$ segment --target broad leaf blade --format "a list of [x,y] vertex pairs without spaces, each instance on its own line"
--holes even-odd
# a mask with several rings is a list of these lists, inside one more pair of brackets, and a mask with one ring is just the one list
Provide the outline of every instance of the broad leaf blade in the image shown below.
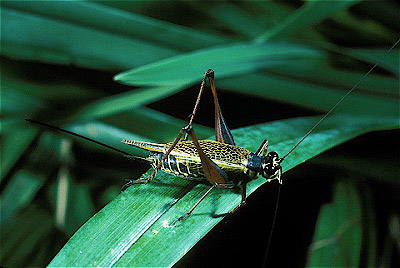
[[[102,121],[124,129],[155,141],[160,142],[169,142],[175,138],[180,129],[188,123],[188,121],[179,119],[173,117],[145,107],[140,107],[128,112],[112,116],[102,119]],[[196,135],[199,139],[203,139],[212,135],[216,132],[211,128],[196,124],[193,125],[196,130]]]
[[[268,67],[290,62],[292,60],[300,58],[316,57],[320,57],[321,53],[309,46],[290,43],[247,44],[243,43],[234,43],[234,44],[204,49],[181,55],[150,64],[118,74],[113,78],[117,81],[131,85],[158,85],[162,86],[180,84],[185,83],[189,84],[199,80],[204,72],[211,68],[215,71],[219,78],[241,74],[250,73],[262,68]],[[171,76],[171,70],[173,70],[173,74]]]
[[164,86],[158,86],[149,88],[145,88],[139,89],[114,96],[113,96],[96,101],[94,103],[90,104],[83,108],[75,115],[74,119],[85,120],[95,119],[111,115],[136,108],[171,95],[179,91],[184,89],[187,85],[182,83],[176,83],[176,84]]
[[[3,6],[1,9],[2,27],[2,39],[1,52],[9,56],[31,60],[36,60],[61,64],[70,64],[71,62],[79,66],[91,67],[99,69],[126,69],[145,64],[175,55],[179,51],[161,46],[157,44],[134,38],[127,38],[126,36],[109,31],[99,31],[90,27],[76,23],[72,24],[59,20],[54,19],[50,16],[44,16]],[[65,12],[71,11],[67,8]],[[141,52],[146,50],[146,54]],[[100,16],[97,20],[101,20]]]
[[43,17],[50,17],[58,20],[85,26],[89,28],[94,28],[99,29],[104,32],[115,32],[128,37],[144,40],[149,40],[153,43],[157,44],[161,47],[174,47],[181,50],[191,50],[219,44],[230,41],[230,39],[189,28],[162,21],[103,5],[103,3],[97,4],[90,1],[75,1],[71,2],[59,1],[42,1],[39,6],[36,2],[18,1],[13,2],[9,1],[5,6],[31,14],[39,14]]
[[[68,125],[64,128],[67,130],[83,136],[88,137],[99,142],[106,144],[115,148],[123,151],[127,151],[127,146],[120,142],[124,139],[137,140],[149,140],[143,137],[115,127],[101,122],[90,121],[88,122],[81,122]],[[104,150],[106,148],[90,143],[90,145],[98,149]],[[144,153],[138,149],[134,149],[133,152]]]
[[[265,74],[255,73],[243,76],[230,77],[219,82],[220,87],[227,88],[242,93],[267,98],[297,105],[303,107],[324,111],[328,111],[334,104],[342,98],[345,92],[337,90],[333,88],[319,86],[307,83]],[[354,92],[336,110],[347,113],[369,114],[373,115],[394,116],[398,114],[399,102],[390,98],[366,94],[363,92]],[[317,97],[319,101],[315,101]]]
[[[341,89],[346,91],[352,88],[362,76],[364,74],[368,71],[368,67],[364,67],[364,71],[340,70],[328,64],[328,60],[318,61],[312,59],[294,62],[289,65],[282,65],[274,68],[273,73],[277,76],[288,79],[295,79],[302,83],[308,83],[313,86],[318,86],[333,90],[339,90]],[[397,100],[399,96],[398,87],[398,79],[394,77],[381,75],[375,73],[371,73],[362,82],[358,87],[356,91],[357,93],[367,95],[372,93],[384,97],[390,97]],[[390,56],[382,60],[382,63],[393,60]],[[374,58],[375,62],[386,53],[382,52],[378,57]]]
[[[232,209],[240,202],[240,195],[232,190],[219,189],[206,198],[194,212],[191,216],[173,226],[173,222],[187,211],[210,186],[198,185],[192,189],[192,184],[185,180],[160,172],[152,183],[145,185],[139,185],[129,188],[87,222],[70,240],[53,260],[49,266],[90,266],[94,265],[107,266],[170,266],[177,262],[187,251],[224,217],[220,217]],[[398,118],[390,118],[378,120],[374,118],[339,115],[326,120],[323,128],[318,129],[282,164],[285,171],[330,148],[365,132],[380,129],[388,129],[397,127],[399,122]],[[266,138],[270,140],[271,150],[276,150],[282,154],[289,150],[315,122],[317,118],[300,118],[280,121],[233,130],[238,145],[254,151],[259,146],[259,142]],[[248,195],[254,191],[266,181],[263,177],[248,183]]]
[[[110,266],[115,264],[122,256],[152,225],[159,217],[172,207],[176,200],[188,192],[191,188],[190,183],[184,180],[177,180],[173,177],[169,177],[162,174],[163,181],[145,185],[139,185],[139,187],[131,187],[109,204],[84,225],[85,227],[78,230],[74,236],[79,243],[69,243],[66,250],[59,253],[49,266],[65,266],[72,265],[95,266]],[[137,196],[133,200],[131,196]],[[75,251],[78,254],[70,254]],[[97,250],[93,251],[96,246]]]

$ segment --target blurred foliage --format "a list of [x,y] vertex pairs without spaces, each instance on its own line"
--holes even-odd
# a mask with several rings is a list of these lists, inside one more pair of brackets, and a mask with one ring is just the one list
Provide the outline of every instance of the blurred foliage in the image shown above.
[[[120,143],[122,138],[160,142],[170,142],[185,124],[193,106],[203,72],[210,68],[214,68],[220,104],[239,145],[254,151],[265,137],[269,140],[270,148],[284,155],[319,118],[314,117],[327,111],[355,84],[399,37],[399,4],[395,1],[143,1],[1,1],[1,175],[0,188],[1,266],[36,266],[55,265],[101,266],[154,265],[201,266],[234,265],[261,266],[264,262],[276,195],[276,184],[257,179],[251,183],[248,194],[254,191],[245,207],[233,215],[222,217],[215,216],[228,211],[241,199],[235,191],[218,192],[203,203],[194,214],[175,229],[165,228],[165,221],[184,213],[204,192],[206,187],[160,173],[153,183],[128,189],[126,193],[118,195],[125,178],[136,178],[142,175],[149,167],[96,145],[27,123],[24,118],[31,118],[70,130],[139,156],[147,153]],[[284,163],[284,181],[277,221],[266,265],[295,266],[398,266],[400,240],[397,231],[400,204],[399,165],[399,49],[395,48],[338,108]],[[211,93],[206,90],[193,126],[199,139],[213,136],[213,106]],[[299,164],[341,143],[341,145],[294,169]],[[73,238],[61,249],[74,232]]]

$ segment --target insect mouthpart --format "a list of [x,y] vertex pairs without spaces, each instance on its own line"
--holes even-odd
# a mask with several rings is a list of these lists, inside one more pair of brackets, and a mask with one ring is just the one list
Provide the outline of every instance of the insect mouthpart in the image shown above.
[[257,174],[261,174],[265,178],[269,180],[278,179],[281,184],[280,176],[281,174],[280,158],[276,152],[270,152],[265,156],[260,156],[253,153],[250,153],[248,156],[246,168],[247,168],[247,174],[252,178],[256,178]]

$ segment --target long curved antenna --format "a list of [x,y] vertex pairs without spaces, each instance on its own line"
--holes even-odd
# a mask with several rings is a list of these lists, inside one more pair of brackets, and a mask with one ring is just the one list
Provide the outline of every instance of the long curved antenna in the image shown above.
[[280,199],[281,187],[283,185],[279,183],[278,190],[277,199],[275,207],[273,219],[271,228],[265,253],[262,267],[266,267],[267,262],[269,254],[270,247],[274,230],[275,225],[278,211],[279,203]]
[[128,156],[136,160],[142,160],[147,162],[148,161],[143,158],[141,158],[133,155],[129,153],[116,148],[98,141],[92,139],[73,132],[54,126],[41,122],[35,120],[29,119],[24,119],[29,122],[40,125],[57,130],[74,136],[84,139],[97,144],[105,147],[120,153]]
[[386,56],[400,41],[400,39],[398,39],[385,53],[374,65],[367,73],[365,73],[363,77],[345,94],[328,112],[310,129],[299,141],[299,142],[290,149],[282,158],[280,158],[279,162],[282,162],[293,150],[297,148],[299,144],[303,142],[305,138],[306,138],[311,134],[313,130],[321,124],[333,111],[348,95],[352,93],[363,80],[371,73],[373,69],[375,69]]

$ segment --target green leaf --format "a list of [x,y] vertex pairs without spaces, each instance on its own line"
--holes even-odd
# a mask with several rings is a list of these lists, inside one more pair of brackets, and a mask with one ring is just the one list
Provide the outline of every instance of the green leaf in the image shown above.
[[[124,113],[107,117],[102,119],[101,121],[123,129],[154,141],[163,142],[168,142],[174,139],[181,128],[185,126],[188,122],[187,120],[181,120],[146,107],[140,107]],[[196,130],[196,136],[200,139],[207,138],[215,133],[214,129],[200,125],[196,124],[193,125]]]
[[355,185],[351,183],[336,183],[334,198],[332,204],[324,205],[321,210],[317,225],[313,244],[310,247],[309,257],[307,265],[309,267],[325,266],[326,267],[356,267],[360,265],[360,261],[362,241],[362,237],[367,230],[364,230],[362,224],[362,212],[360,195]]
[[[354,15],[346,9],[346,12],[340,12],[332,19],[335,24],[339,26],[338,28],[333,30],[331,29],[332,32],[338,31],[342,35],[343,31],[340,26],[346,27],[346,31],[349,35],[347,39],[351,42],[359,42],[359,41],[367,43],[372,42],[376,42],[377,39],[386,43],[393,43],[398,37],[397,29],[383,26],[381,22],[376,20],[371,19],[371,16],[364,14],[365,18],[360,18]],[[367,8],[372,9],[376,9],[373,3]],[[389,3],[387,7],[390,8],[394,8],[393,4]],[[365,5],[365,2],[359,4],[361,5]],[[384,1],[383,5],[387,4]],[[395,27],[395,23],[393,26]]]
[[[55,19],[49,14],[41,15],[31,11],[26,12],[13,8],[12,1],[3,1],[0,15],[2,19],[2,35],[1,52],[6,55],[29,60],[35,60],[60,64],[68,64],[73,63],[79,66],[93,67],[99,69],[126,69],[163,59],[177,54],[177,50],[161,46],[157,44],[136,38],[118,34],[118,29],[101,31],[79,22],[68,23],[63,19]],[[80,11],[81,2],[58,2],[58,5],[65,5],[60,11],[67,15],[70,11],[74,14]],[[96,13],[95,7],[84,16],[90,16],[98,21],[104,19]],[[53,6],[54,2],[43,2],[39,5]],[[24,5],[30,3],[24,1]],[[12,7],[4,7],[5,4]]]
[[8,2],[3,5],[30,14],[37,14],[44,18],[52,18],[62,22],[67,22],[82,25],[88,28],[93,28],[101,30],[102,32],[117,33],[130,38],[141,40],[148,40],[160,47],[172,47],[181,50],[191,50],[216,45],[230,41],[230,39],[224,37],[185,27],[133,13],[103,5],[103,3],[97,4],[89,1],[57,2],[42,1],[39,6],[36,2]]
[[[5,129],[2,127],[3,134],[2,132],[1,147],[2,152],[0,165],[1,171],[2,179],[16,162],[28,146],[33,140],[37,131],[33,128],[28,128],[24,127],[19,124],[17,124]],[[5,120],[3,118],[0,123],[1,123]],[[8,153],[2,153],[6,151]]]
[[[11,104],[5,103],[6,102],[3,98],[4,94],[11,94],[6,92],[10,90],[13,94],[26,96],[22,103],[18,102],[17,104],[23,107],[12,107],[15,109],[20,109],[21,111],[29,111],[35,109],[50,108],[43,102],[57,102],[55,101],[69,102],[76,101],[76,96],[80,96],[80,101],[103,96],[100,92],[94,90],[90,91],[82,85],[78,85],[70,80],[60,78],[55,81],[45,83],[42,81],[30,81],[24,76],[20,74],[21,70],[21,65],[15,62],[3,60],[2,63],[1,77],[2,95],[2,111]],[[24,107],[24,102],[26,102],[28,107]],[[49,76],[53,75],[53,73],[47,75]]]
[[[385,49],[379,50],[375,50],[349,49],[330,43],[324,41],[312,42],[315,46],[330,52],[334,53],[338,53],[345,56],[351,57],[360,61],[368,62],[372,65],[378,62],[379,59],[387,53],[387,50],[397,41],[396,36],[393,40],[389,40],[385,45]],[[389,55],[384,58],[379,64],[379,68],[383,68],[389,71],[398,76],[399,76],[399,71],[398,64],[399,52],[394,49],[390,51]],[[339,71],[338,69],[334,71]]]
[[95,119],[129,110],[136,108],[171,95],[185,88],[188,84],[176,83],[178,84],[163,86],[159,86],[155,87],[138,89],[133,91],[128,92],[98,100],[91,104],[81,109],[73,118],[75,120],[86,120]]
[[[127,151],[127,145],[120,142],[124,139],[152,141],[139,135],[133,134],[129,132],[101,122],[93,121],[87,122],[79,122],[67,125],[64,129],[108,145],[126,152]],[[130,151],[133,154],[143,154],[143,151],[129,146]],[[92,143],[88,143],[88,146],[92,146],[94,148],[104,150],[105,148],[101,146]]]
[[72,151],[72,143],[69,138],[63,137],[57,148],[59,160],[62,160],[58,169],[57,181],[54,187],[53,195],[54,205],[54,218],[55,226],[60,230],[64,231],[71,236],[87,219],[94,214],[94,208],[89,195],[89,186],[74,181],[70,169],[71,163],[74,162]]
[[[234,190],[218,189],[210,194],[188,218],[174,226],[172,223],[186,212],[205,192],[210,187],[202,184],[197,185],[179,178],[159,172],[153,182],[145,185],[137,185],[129,188],[94,216],[83,226],[76,233],[52,261],[49,266],[170,266],[175,263],[222,219],[224,214],[232,210],[240,201],[240,195]],[[330,117],[317,129],[282,163],[284,172],[328,149],[363,133],[374,130],[394,128],[398,127],[399,121],[398,117],[380,119],[369,117],[360,117],[341,114]],[[288,151],[310,128],[318,118],[298,118],[257,125],[234,130],[233,134],[239,146],[255,151],[263,139],[268,138],[271,150],[278,151],[281,155]],[[265,179],[261,178],[249,182],[247,194],[251,194],[260,186],[265,183]]]
[[37,98],[28,94],[26,94],[18,90],[19,85],[11,82],[3,77],[1,79],[1,111],[2,115],[11,114],[19,114],[28,113],[35,109],[44,108],[46,105],[41,101]]
[[26,206],[30,203],[37,192],[40,188],[44,181],[44,180],[36,175],[29,172],[25,170],[20,170],[11,178],[10,183],[6,187],[0,198],[1,204],[0,215],[0,225],[2,225],[11,219],[18,211]]
[[[43,238],[46,240],[51,239],[52,226],[53,222],[51,216],[43,209],[36,204],[34,204],[21,212],[8,223],[4,226],[2,226],[2,230],[0,233],[0,243],[2,251],[0,257],[1,264],[8,267],[24,267],[32,264],[31,258],[40,248],[44,247]],[[42,260],[40,265],[45,265]]]
[[[324,87],[318,86],[304,82],[297,81],[285,78],[277,77],[272,75],[255,73],[244,76],[239,76],[228,78],[218,82],[219,86],[242,93],[267,98],[297,105],[303,107],[324,111],[328,111],[338,101],[344,96],[345,92],[336,90],[335,88]],[[377,96],[370,94],[365,94],[361,91],[352,93],[336,110],[348,113],[369,114],[373,115],[394,116],[398,114],[399,105],[398,101],[389,98]]]
[[359,1],[359,0],[353,1],[331,1],[327,2],[317,1],[306,1],[303,7],[302,7],[295,12],[288,16],[285,20],[269,30],[255,40],[258,43],[262,43],[273,38],[275,39],[280,38],[284,38],[298,31],[300,31],[312,25],[317,23],[338,12],[345,9],[349,6]]
[[231,29],[247,38],[251,39],[255,38],[265,31],[265,26],[258,22],[254,17],[242,10],[232,5],[222,5],[215,8],[214,13],[216,18],[222,21],[227,25],[229,25],[230,29]]
[[[57,258],[64,254],[64,267],[74,258],[98,266],[112,263],[122,265],[172,264],[216,224],[210,217],[230,210],[241,199],[237,190],[219,190],[204,201],[191,217],[173,228],[163,227],[187,211],[206,190],[206,186],[195,186],[178,178],[159,173],[152,184],[139,186],[116,198],[124,177],[136,178],[145,168],[140,163],[110,153],[96,145],[74,144],[72,151],[77,161],[67,162],[70,184],[63,232],[54,229],[54,213],[51,187],[56,190],[55,171],[67,163],[57,153],[59,140],[45,132],[40,135],[52,137],[57,142],[42,144],[26,125],[21,124],[22,118],[35,118],[44,122],[68,122],[71,131],[75,126],[81,133],[137,155],[147,154],[119,142],[123,138],[162,142],[171,141],[187,120],[177,120],[160,112],[173,114],[192,109],[176,100],[181,98],[186,102],[193,92],[150,104],[158,112],[141,107],[182,90],[172,90],[161,78],[157,85],[137,90],[140,96],[132,97],[136,90],[120,95],[124,87],[115,87],[106,81],[111,74],[108,70],[117,71],[141,67],[188,52],[197,53],[209,49],[237,45],[237,36],[255,39],[264,33],[289,44],[294,41],[312,44],[316,53],[281,59],[261,57],[266,62],[258,62],[256,57],[250,63],[242,62],[237,67],[228,59],[216,74],[217,89],[224,85],[221,97],[236,100],[244,93],[289,102],[320,111],[328,109],[358,80],[358,74],[372,62],[375,52],[369,49],[385,49],[397,36],[397,3],[391,0],[386,3],[366,1],[345,10],[352,2],[307,3],[300,9],[288,1],[219,2],[202,4],[196,2],[152,1],[135,2],[73,1],[1,1],[1,77],[2,83],[1,154],[1,173],[7,180],[2,180],[0,192],[9,196],[4,204],[13,217],[1,227],[1,265],[8,267],[46,266],[64,241],[91,213],[91,204],[102,210],[87,223],[74,237]],[[398,54],[390,54],[374,74],[367,77],[344,110],[353,115],[357,109],[369,119],[350,120],[355,116],[340,115],[337,121],[347,125],[325,129],[310,138],[315,144],[302,144],[283,163],[285,170],[322,150],[324,137],[339,135],[332,143],[339,143],[351,136],[338,130],[350,124],[349,131],[363,123],[384,124],[390,114],[398,116]],[[386,192],[383,207],[395,207],[399,200],[396,163],[384,160],[377,151],[393,154],[393,147],[385,148],[380,142],[369,159],[363,154],[363,160],[341,159],[331,162],[342,171],[359,174],[350,179],[375,186],[374,193]],[[241,145],[255,150],[264,138],[270,139],[270,148],[284,154],[313,124],[307,120],[271,122],[270,128],[256,126],[234,132]],[[373,242],[375,228],[372,224],[364,227],[363,237],[368,236],[368,249],[363,249],[360,266],[377,266],[376,259],[388,266],[394,256],[390,234],[381,233],[388,241],[382,246]],[[186,68],[194,74],[184,77],[183,87],[197,84],[205,70],[213,66],[202,66],[198,70],[192,68],[203,59],[189,57],[179,66],[167,66],[160,74],[168,77],[172,74],[179,83],[181,70]],[[241,104],[239,109],[247,112],[236,114],[229,111],[230,122],[240,126],[262,121],[263,114],[254,115],[252,98],[246,97],[249,101]],[[214,134],[213,129],[194,126],[199,139]],[[101,118],[101,122],[73,121],[72,115],[82,109],[84,120]],[[305,259],[282,250],[279,254],[294,256],[290,261]],[[295,246],[305,244],[297,241],[289,246],[297,253],[302,254]],[[355,47],[363,47],[363,56],[352,52]],[[251,242],[245,248],[257,253],[256,245]],[[281,119],[291,112],[282,107]],[[147,73],[157,79],[159,69]],[[18,187],[21,173],[25,174],[22,187]],[[220,80],[220,70],[231,72]],[[362,208],[373,202],[367,196]],[[29,179],[44,181],[40,187]],[[335,6],[344,9],[333,16]],[[293,107],[306,114],[314,111]],[[251,183],[256,186],[265,181],[261,179]],[[366,210],[374,217],[373,206]],[[240,93],[229,94],[230,87]],[[384,127],[399,127],[397,122]],[[364,124],[362,134],[370,128]],[[209,248],[203,243],[196,248]],[[272,102],[256,100],[267,105]],[[108,207],[105,202],[114,199]],[[33,213],[24,213],[33,208]],[[112,94],[116,98],[105,98]]]
[[[48,178],[48,172],[57,162],[57,158],[53,150],[58,141],[50,134],[46,133],[46,134],[39,136],[38,140],[34,143],[35,147],[26,154],[19,153],[24,156],[23,161],[23,166],[12,172],[10,178],[1,196],[1,218],[0,223],[3,224],[10,220],[21,210],[29,206],[37,193],[45,183]],[[11,154],[12,150],[4,146],[4,155]],[[17,141],[23,142],[22,137],[17,135],[14,135]],[[24,133],[20,131],[15,132],[18,134]],[[31,128],[24,128],[27,130],[31,130]],[[8,173],[4,172],[3,176]],[[2,158],[7,159],[7,157],[3,157]]]
[[[386,51],[380,50],[352,50],[348,53],[353,56],[364,60],[372,64],[375,64],[376,62]],[[392,51],[391,53],[392,55],[386,58],[378,65],[382,68],[384,68],[394,73],[398,76],[400,75],[399,61],[400,53],[399,51]]]
[[263,15],[261,15],[263,19],[268,20],[269,24],[274,21],[277,22],[281,21],[284,18],[290,15],[291,12],[295,9],[289,6],[278,2],[266,1],[254,1],[252,2],[256,5],[255,10],[260,10],[261,8],[262,14]]
[[[75,115],[74,119],[85,120],[98,118],[129,110],[144,105],[175,93],[185,88],[189,85],[201,79],[202,73],[211,67],[217,72],[219,77],[230,76],[240,73],[243,74],[265,66],[291,62],[295,58],[314,57],[319,54],[314,50],[307,46],[278,44],[261,45],[239,44],[203,50],[175,57],[159,62],[121,73],[115,76],[115,80],[128,84],[139,85],[149,85],[154,87],[140,89],[99,100],[83,108]],[[179,75],[170,75],[172,70]]]
[[[274,68],[273,73],[287,79],[295,79],[301,82],[325,87],[328,89],[337,90],[341,89],[346,91],[352,88],[357,82],[362,77],[363,73],[349,70],[343,71],[328,65],[327,61],[317,61],[310,59],[312,60],[299,61],[293,62],[289,65],[281,65]],[[367,78],[363,80],[356,90],[357,93],[363,94],[367,95],[371,93],[375,95],[377,94],[381,96],[390,97],[396,100],[398,99],[398,83],[397,79],[387,76],[370,73]],[[391,54],[381,62],[392,61],[397,57]],[[383,52],[374,59],[374,64],[386,53]],[[369,68],[365,68],[365,72],[367,72]],[[340,52],[341,53],[345,54],[345,50]]]
[[[294,59],[313,57],[311,58],[320,57],[321,53],[309,46],[287,43],[249,44],[236,43],[234,44],[204,49],[170,58],[121,73],[115,76],[114,80],[131,85],[157,85],[161,86],[181,84],[190,84],[200,80],[204,72],[211,68],[215,71],[219,78],[241,74],[251,73],[259,69],[277,65],[284,63],[288,63]],[[170,73],[173,69],[173,74]]]
[[68,169],[64,164],[60,169],[57,177],[55,211],[55,224],[59,229],[64,231],[71,236],[84,222],[94,214],[94,208],[90,198],[88,185],[78,184],[74,182]]

